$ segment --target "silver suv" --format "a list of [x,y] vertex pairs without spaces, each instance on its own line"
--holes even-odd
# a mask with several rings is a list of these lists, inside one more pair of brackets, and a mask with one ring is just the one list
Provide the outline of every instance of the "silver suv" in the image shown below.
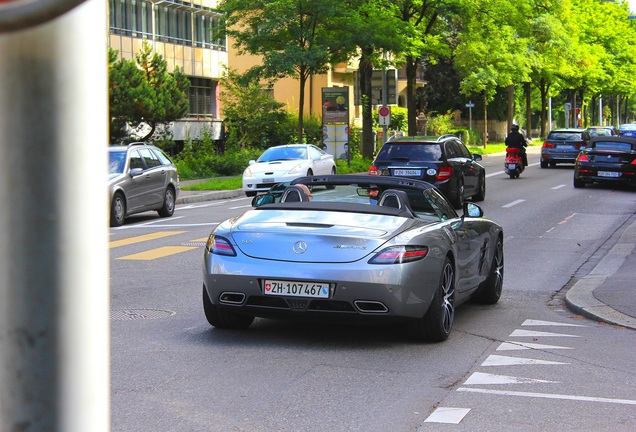
[[137,142],[127,145],[110,145],[109,150],[109,166],[108,189],[110,204],[110,226],[115,227],[121,226],[127,216],[138,213],[153,210],[157,211],[160,217],[170,217],[174,214],[176,200],[180,189],[177,168],[165,153],[156,147],[142,142]]

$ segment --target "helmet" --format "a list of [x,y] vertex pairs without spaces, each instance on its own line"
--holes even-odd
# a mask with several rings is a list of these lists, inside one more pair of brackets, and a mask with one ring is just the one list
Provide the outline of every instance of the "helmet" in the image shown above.
[[519,130],[519,125],[517,124],[513,124],[512,127],[512,131],[518,132]]

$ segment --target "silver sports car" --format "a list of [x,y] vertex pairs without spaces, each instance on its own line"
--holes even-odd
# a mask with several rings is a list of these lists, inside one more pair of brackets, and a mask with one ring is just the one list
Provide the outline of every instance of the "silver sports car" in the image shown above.
[[324,320],[403,322],[409,335],[418,340],[441,341],[448,339],[453,324],[456,306],[470,299],[492,305],[499,300],[502,290],[504,269],[503,232],[499,225],[484,218],[480,206],[465,202],[461,218],[436,188],[429,183],[396,177],[332,175],[297,178],[285,190],[254,197],[253,209],[219,224],[209,236],[204,254],[203,275],[203,308],[208,322],[215,327],[225,329],[240,329],[249,327],[255,318],[300,318]]

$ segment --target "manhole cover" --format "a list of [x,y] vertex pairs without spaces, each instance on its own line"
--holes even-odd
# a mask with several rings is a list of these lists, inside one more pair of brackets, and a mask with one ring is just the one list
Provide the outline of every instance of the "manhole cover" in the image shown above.
[[165,310],[143,309],[126,309],[124,310],[111,310],[111,320],[132,320],[153,319],[164,318],[172,316],[176,314],[176,312]]

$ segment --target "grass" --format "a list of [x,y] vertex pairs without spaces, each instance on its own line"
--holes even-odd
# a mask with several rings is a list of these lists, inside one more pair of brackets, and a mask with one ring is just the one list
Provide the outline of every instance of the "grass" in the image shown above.
[[[202,191],[229,190],[240,189],[242,186],[242,175],[212,178],[190,185],[182,186],[182,190],[189,191]],[[346,161],[341,160],[337,161],[337,170],[339,174],[367,172],[368,168],[371,164],[371,160],[356,159],[352,161],[351,165],[348,165]],[[478,154],[483,155],[504,152],[506,147],[504,143],[489,143],[485,149],[483,146],[468,146],[469,151],[474,154]],[[539,140],[535,140],[533,144],[537,146],[541,144]]]

